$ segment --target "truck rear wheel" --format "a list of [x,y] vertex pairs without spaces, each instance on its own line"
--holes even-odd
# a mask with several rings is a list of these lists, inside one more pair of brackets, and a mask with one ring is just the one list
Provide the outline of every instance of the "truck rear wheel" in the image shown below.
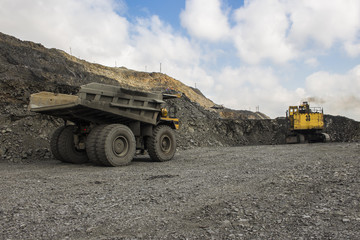
[[66,162],[62,157],[59,152],[58,146],[59,146],[58,140],[61,133],[65,128],[65,126],[63,126],[58,128],[57,128],[52,135],[50,142],[50,148],[53,155],[56,159],[61,161]]
[[96,144],[96,149],[98,158],[104,165],[113,167],[126,165],[130,163],[134,157],[136,150],[136,144],[135,137],[133,133],[130,128],[124,125],[120,124],[112,124],[103,128],[99,134],[99,138]]
[[175,135],[173,131],[169,126],[165,125],[156,126],[153,132],[153,136],[147,138],[147,146],[148,152],[152,160],[157,161],[163,162],[164,161],[168,161],[172,159],[176,151],[176,140]]
[[106,125],[99,125],[92,129],[88,136],[87,135],[86,144],[86,149],[87,155],[90,161],[91,162],[98,165],[102,165],[102,163],[99,158],[96,150],[96,146],[99,138],[99,134],[105,126]]
[[76,126],[66,126],[60,134],[58,140],[58,150],[60,155],[65,162],[79,164],[83,163],[88,162],[88,158],[85,150],[78,149],[75,147],[74,134],[74,130]]

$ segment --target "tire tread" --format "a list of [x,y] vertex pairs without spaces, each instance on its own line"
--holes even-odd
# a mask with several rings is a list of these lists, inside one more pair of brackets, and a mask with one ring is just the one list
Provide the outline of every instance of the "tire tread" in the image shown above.
[[97,126],[93,129],[92,130],[87,137],[86,144],[86,150],[88,157],[90,161],[91,162],[98,165],[103,165],[102,161],[100,161],[96,148],[97,143],[99,139],[98,135],[102,130],[105,126],[106,125],[100,125],[98,126]]

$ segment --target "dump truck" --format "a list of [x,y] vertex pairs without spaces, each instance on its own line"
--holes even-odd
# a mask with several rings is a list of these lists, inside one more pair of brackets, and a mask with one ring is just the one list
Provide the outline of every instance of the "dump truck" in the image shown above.
[[317,142],[326,142],[330,141],[330,136],[326,133],[323,132],[324,128],[324,120],[323,109],[320,107],[310,107],[308,102],[304,102],[298,106],[290,106],[286,113],[286,117],[288,121],[289,125],[288,132],[286,136],[286,143],[294,143]]
[[138,91],[125,88],[97,83],[92,83],[81,86],[77,95],[60,94],[49,92],[34,93],[30,97],[29,109],[31,111],[64,119],[64,125],[55,130],[50,141],[50,149],[55,158],[63,162],[81,164],[89,161],[96,164],[115,167],[129,164],[134,157],[136,152],[147,152],[154,161],[167,161],[172,159],[176,151],[176,139],[174,131],[179,129],[179,119],[175,117],[176,110],[164,108],[165,99],[177,97],[176,95]]

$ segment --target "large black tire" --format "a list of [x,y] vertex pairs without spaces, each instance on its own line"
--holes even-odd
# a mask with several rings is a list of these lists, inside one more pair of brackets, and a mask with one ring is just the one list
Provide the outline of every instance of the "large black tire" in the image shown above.
[[105,165],[114,167],[127,165],[133,160],[136,150],[136,144],[135,137],[133,133],[130,128],[124,125],[120,124],[112,124],[103,128],[99,134],[99,138],[96,144],[96,148],[98,159]]
[[50,142],[50,148],[53,155],[56,159],[61,161],[66,162],[65,159],[63,159],[59,152],[58,146],[59,146],[58,140],[61,133],[65,128],[65,126],[64,126],[57,128],[52,135]]
[[153,132],[153,136],[147,138],[146,143],[148,151],[149,154],[152,160],[157,161],[163,162],[164,161],[168,161],[172,159],[176,151],[176,139],[175,135],[173,131],[169,126],[165,125],[161,125],[154,128]]
[[74,130],[76,126],[66,126],[60,134],[59,136],[58,143],[58,147],[59,153],[64,160],[65,161],[71,163],[79,164],[88,162],[88,158],[85,150],[80,150],[76,149],[74,141]]
[[106,125],[101,125],[97,126],[93,129],[91,131],[87,137],[86,142],[86,149],[87,155],[90,161],[91,162],[98,165],[102,165],[102,163],[99,158],[96,150],[96,146],[99,138],[99,134],[105,126]]

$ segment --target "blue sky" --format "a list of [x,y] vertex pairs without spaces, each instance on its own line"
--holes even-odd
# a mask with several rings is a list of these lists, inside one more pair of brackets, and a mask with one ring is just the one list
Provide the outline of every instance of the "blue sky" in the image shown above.
[[179,29],[181,32],[181,26],[179,20],[179,15],[181,10],[185,8],[185,0],[172,0],[168,1],[160,0],[131,0],[126,2],[128,8],[127,17],[133,21],[140,17],[147,18],[151,17],[153,15],[158,15],[163,21],[167,22],[172,25],[175,29]]
[[360,1],[356,0],[170,0],[32,0],[0,0],[0,31],[22,39],[41,43],[47,47],[61,49],[68,52],[72,49],[72,54],[85,60],[111,66],[123,66],[135,70],[153,72],[159,71],[159,63],[162,62],[162,71],[190,86],[196,86],[208,97],[217,103],[236,109],[255,110],[258,105],[260,110],[271,117],[283,116],[289,105],[298,105],[301,101],[310,100],[312,106],[323,106],[325,113],[336,115],[340,114],[360,121]]

